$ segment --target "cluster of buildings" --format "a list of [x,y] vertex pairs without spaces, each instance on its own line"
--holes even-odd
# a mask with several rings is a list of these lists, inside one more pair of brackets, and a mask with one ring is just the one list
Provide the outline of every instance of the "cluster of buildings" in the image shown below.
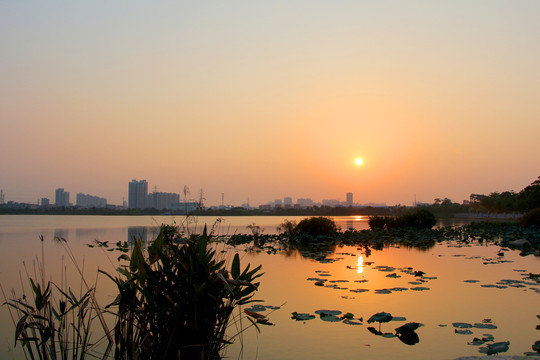
[[134,179],[129,183],[128,190],[128,208],[133,209],[167,209],[177,211],[182,211],[189,212],[197,209],[201,205],[197,202],[191,201],[180,201],[180,195],[176,193],[159,192],[155,191],[151,193],[148,193],[148,182],[145,180],[138,181]]
[[312,207],[316,206],[321,207],[321,206],[330,207],[363,207],[367,206],[376,207],[383,207],[388,206],[384,203],[374,203],[362,204],[354,203],[353,198],[353,193],[348,191],[345,195],[345,201],[341,201],[336,199],[323,199],[322,202],[316,202],[309,198],[298,198],[295,204],[291,197],[285,197],[282,199],[278,199],[259,206],[260,209],[295,208],[298,209],[303,209]]
[[72,207],[74,206],[80,208],[104,208],[108,207],[106,198],[104,198],[87,194],[79,193],[76,194],[76,201],[75,205],[70,202],[70,192],[66,192],[63,188],[59,188],[55,190],[55,199],[53,205],[48,198],[41,198],[40,203],[41,207]]

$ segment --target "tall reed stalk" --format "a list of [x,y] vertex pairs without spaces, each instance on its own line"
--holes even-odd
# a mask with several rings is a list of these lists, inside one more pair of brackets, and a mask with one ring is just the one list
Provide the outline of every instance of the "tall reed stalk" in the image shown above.
[[[22,296],[8,300],[3,290],[5,304],[9,306],[11,315],[15,322],[15,345],[20,344],[23,348],[26,358],[48,360],[65,359],[108,358],[111,346],[102,345],[103,338],[93,342],[91,334],[94,319],[98,318],[110,343],[111,338],[104,321],[102,311],[95,300],[95,287],[89,287],[65,239],[61,238],[55,238],[65,248],[81,276],[81,288],[77,297],[64,281],[65,272],[63,267],[61,286],[49,281],[45,282],[46,274],[43,237],[40,236],[42,250],[41,261],[37,260],[37,270],[34,276],[37,281],[26,272],[31,289],[31,295],[24,294],[24,286]],[[108,349],[99,350],[105,347]]]

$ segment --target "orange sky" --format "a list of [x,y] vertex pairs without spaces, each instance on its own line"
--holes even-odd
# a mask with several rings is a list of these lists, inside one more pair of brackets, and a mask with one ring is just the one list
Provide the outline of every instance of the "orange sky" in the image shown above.
[[[33,202],[42,197],[54,198],[54,188],[62,187],[71,192],[73,203],[78,192],[106,197],[110,203],[120,204],[131,179],[145,179],[161,191],[180,192],[186,184],[195,196],[202,187],[209,204],[220,204],[222,192],[226,203],[238,205],[248,200],[255,205],[286,196],[344,200],[346,192],[354,192],[355,201],[411,204],[415,194],[418,201],[431,202],[438,197],[447,197],[460,202],[475,193],[522,189],[540,175],[540,101],[540,46],[539,1],[424,2],[310,1],[258,2],[238,1],[203,4],[196,2],[143,2],[115,3],[83,1],[53,4],[34,1],[5,1],[0,3],[0,152],[0,187],[8,200]],[[356,156],[365,159],[362,167],[354,166]]]

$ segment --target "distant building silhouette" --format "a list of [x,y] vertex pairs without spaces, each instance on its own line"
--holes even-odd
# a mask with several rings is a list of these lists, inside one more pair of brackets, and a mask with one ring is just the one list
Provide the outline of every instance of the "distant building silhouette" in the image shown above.
[[78,207],[85,208],[105,208],[107,205],[107,200],[104,198],[96,196],[89,195],[81,193],[76,194],[76,204]]
[[65,192],[63,188],[57,188],[55,194],[55,206],[60,207],[68,207],[69,205],[69,192]]
[[311,207],[314,206],[314,203],[312,199],[308,198],[300,198],[297,200],[297,204],[301,207],[303,208],[307,207]]
[[148,195],[147,207],[157,209],[170,209],[176,205],[180,202],[180,198],[179,194],[175,193],[154,192]]
[[128,206],[131,209],[143,209],[147,208],[148,184],[146,180],[142,180],[138,181],[134,179],[129,183]]
[[352,206],[353,204],[353,193],[351,192],[347,192],[346,195],[346,205],[348,206]]
[[49,206],[50,204],[49,199],[47,198],[41,198],[41,206]]

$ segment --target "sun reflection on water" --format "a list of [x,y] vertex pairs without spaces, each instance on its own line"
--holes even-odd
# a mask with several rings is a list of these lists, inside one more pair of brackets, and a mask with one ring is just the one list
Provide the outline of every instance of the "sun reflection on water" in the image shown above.
[[358,256],[357,269],[357,273],[359,274],[363,273],[364,269],[364,263],[362,255]]

